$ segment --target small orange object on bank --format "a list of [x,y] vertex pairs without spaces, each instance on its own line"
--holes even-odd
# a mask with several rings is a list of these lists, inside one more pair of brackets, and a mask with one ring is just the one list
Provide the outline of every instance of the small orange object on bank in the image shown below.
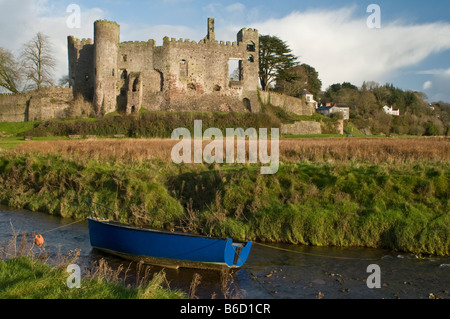
[[35,244],[39,247],[41,247],[44,243],[44,239],[41,234],[39,234],[35,236]]

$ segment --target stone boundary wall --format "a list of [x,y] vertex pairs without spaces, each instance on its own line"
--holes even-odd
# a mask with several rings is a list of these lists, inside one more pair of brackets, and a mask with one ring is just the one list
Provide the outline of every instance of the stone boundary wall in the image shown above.
[[55,118],[62,118],[67,117],[67,113],[73,102],[73,94],[71,88],[59,87],[50,87],[48,88],[44,88],[40,91],[36,91],[18,94],[0,94],[0,122],[19,122],[41,120],[45,120]]
[[259,94],[262,104],[269,104],[280,107],[289,112],[299,115],[306,115],[311,116],[315,111],[314,105],[311,103],[307,103],[301,99],[279,93],[273,92],[260,91]]
[[29,94],[0,94],[0,122],[21,122],[26,121],[26,111],[27,105],[31,95]]
[[291,124],[281,124],[280,131],[281,134],[286,135],[284,134],[297,135],[305,135],[322,134],[321,124],[319,122],[313,121],[298,121]]

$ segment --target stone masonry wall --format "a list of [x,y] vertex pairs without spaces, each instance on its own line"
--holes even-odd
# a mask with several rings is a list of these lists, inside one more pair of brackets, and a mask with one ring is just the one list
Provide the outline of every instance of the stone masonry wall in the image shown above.
[[319,122],[311,121],[298,121],[292,124],[282,124],[280,128],[280,130],[281,134],[302,135],[322,134],[321,124]]
[[314,113],[315,109],[314,105],[311,103],[307,103],[301,99],[278,93],[272,92],[260,91],[259,93],[262,104],[269,104],[280,107],[284,109],[289,112],[299,115],[306,115],[310,116]]
[[0,121],[5,122],[17,122],[41,120],[45,120],[55,118],[62,118],[67,117],[68,112],[72,105],[74,99],[72,89],[68,88],[45,88],[40,91],[36,91],[20,94],[4,94],[0,95]]

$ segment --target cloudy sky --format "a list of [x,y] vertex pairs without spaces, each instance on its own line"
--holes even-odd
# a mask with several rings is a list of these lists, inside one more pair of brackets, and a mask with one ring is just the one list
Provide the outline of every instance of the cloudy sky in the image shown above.
[[[263,34],[275,35],[286,41],[302,63],[306,63],[316,68],[323,83],[323,89],[334,83],[347,81],[359,86],[365,81],[376,81],[382,84],[392,83],[399,88],[425,92],[430,101],[450,101],[450,0],[371,0],[367,1],[345,0],[320,0],[316,1],[296,0],[252,0],[218,1],[184,0],[131,1],[117,0],[70,0],[66,1],[42,0],[0,0],[0,46],[18,54],[23,44],[39,31],[51,36],[58,62],[55,79],[67,74],[67,35],[73,35],[79,38],[93,38],[93,22],[99,18],[118,22],[121,26],[121,41],[142,41],[153,39],[160,45],[164,36],[201,40],[206,34],[206,21],[208,17],[215,18],[216,40],[235,41],[237,32],[243,27],[256,28]],[[72,3],[80,7],[80,23],[78,29],[73,18],[74,11],[67,10]],[[367,10],[370,4],[378,5],[379,11]]]

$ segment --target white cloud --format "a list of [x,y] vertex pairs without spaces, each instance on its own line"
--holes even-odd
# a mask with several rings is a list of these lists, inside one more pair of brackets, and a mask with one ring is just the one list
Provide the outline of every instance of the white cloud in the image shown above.
[[423,90],[428,90],[432,88],[433,84],[433,82],[431,81],[427,81],[425,82],[424,82],[423,86]]
[[317,69],[322,80],[325,88],[331,84],[346,81],[361,85],[363,81],[370,80],[380,81],[397,74],[404,68],[416,65],[434,53],[450,50],[450,23],[439,22],[419,25],[408,25],[400,22],[384,23],[381,29],[368,29],[366,22],[367,16],[362,13],[358,16],[355,11],[356,6],[335,11],[325,10],[319,10],[303,12],[294,12],[280,19],[273,19],[255,24],[256,28],[263,34],[277,35],[289,44],[294,54],[300,57],[301,62],[309,64]]
[[[424,91],[427,95],[430,101],[443,101],[450,102],[450,94],[449,90],[450,86],[450,68],[448,69],[439,69],[420,71],[419,74],[428,74],[432,75],[432,80],[425,82],[423,88]],[[427,84],[429,81],[430,85]]]

